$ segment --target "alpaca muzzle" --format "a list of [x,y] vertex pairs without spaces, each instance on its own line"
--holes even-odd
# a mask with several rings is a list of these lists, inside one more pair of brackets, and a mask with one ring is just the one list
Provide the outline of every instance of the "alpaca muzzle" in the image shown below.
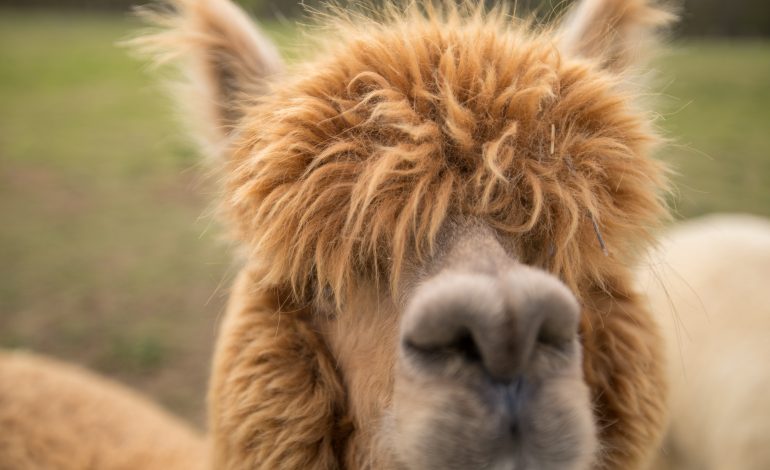
[[591,464],[596,445],[596,434],[587,387],[583,380],[578,329],[580,306],[572,292],[554,276],[542,270],[520,264],[482,230],[470,230],[442,255],[444,259],[435,273],[423,279],[412,292],[402,317],[393,409],[394,450],[406,468],[584,469]]
[[402,329],[402,344],[406,360],[417,363],[421,367],[438,371],[453,362],[461,363],[467,368],[478,368],[490,383],[509,384],[513,386],[525,379],[534,365],[533,357],[538,348],[550,348],[569,354],[577,335],[579,308],[577,301],[565,286],[554,277],[536,269],[519,265],[499,276],[482,273],[447,273],[438,276],[421,286],[405,312]]

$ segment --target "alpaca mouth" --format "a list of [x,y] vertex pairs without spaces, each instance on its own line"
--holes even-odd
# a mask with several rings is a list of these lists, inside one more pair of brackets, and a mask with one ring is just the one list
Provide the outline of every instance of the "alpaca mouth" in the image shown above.
[[505,412],[509,422],[508,427],[511,436],[515,439],[520,438],[523,431],[521,422],[519,418],[522,412],[521,407],[529,400],[526,395],[528,391],[525,385],[525,379],[521,377],[517,377],[512,383],[502,385],[502,391],[503,401]]
[[[397,384],[395,419],[396,435],[404,439],[395,441],[394,453],[401,456],[405,469],[448,469],[575,470],[588,468],[596,447],[596,433],[590,413],[587,389],[580,380],[563,378],[532,388],[519,382],[505,385],[498,384],[491,390],[465,384],[430,383],[410,384]],[[415,397],[416,393],[431,397],[428,401]],[[396,380],[409,381],[406,377],[398,376]]]

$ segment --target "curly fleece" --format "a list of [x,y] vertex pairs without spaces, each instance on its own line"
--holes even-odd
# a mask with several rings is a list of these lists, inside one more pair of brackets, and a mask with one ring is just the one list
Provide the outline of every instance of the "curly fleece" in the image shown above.
[[637,468],[659,441],[664,419],[665,388],[659,338],[653,322],[630,285],[630,268],[667,212],[661,198],[667,187],[664,166],[649,156],[659,141],[650,114],[638,107],[633,51],[652,29],[672,19],[670,14],[646,0],[585,0],[570,14],[577,26],[565,30],[536,27],[510,18],[501,10],[447,6],[392,8],[367,17],[336,10],[322,20],[329,25],[317,39],[327,45],[319,56],[266,83],[259,81],[260,98],[238,101],[237,77],[260,75],[249,64],[233,67],[233,59],[257,54],[217,14],[233,6],[220,0],[178,1],[179,17],[170,36],[155,36],[156,46],[196,48],[203,82],[219,92],[207,94],[216,108],[207,115],[227,142],[226,184],[221,207],[248,253],[249,264],[232,298],[229,316],[219,341],[212,382],[211,419],[218,468],[267,468],[268,463],[333,468],[356,443],[347,441],[345,395],[359,392],[344,389],[324,342],[307,322],[314,317],[313,299],[331,297],[340,315],[348,315],[345,299],[363,285],[388,285],[396,294],[403,265],[429,256],[440,227],[451,216],[473,216],[495,228],[514,245],[522,261],[559,275],[582,300],[584,308],[581,327],[586,381],[592,389],[603,448],[601,466],[620,469]]

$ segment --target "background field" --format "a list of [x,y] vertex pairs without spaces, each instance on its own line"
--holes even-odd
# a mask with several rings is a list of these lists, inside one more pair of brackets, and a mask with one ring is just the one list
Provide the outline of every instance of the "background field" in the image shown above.
[[[166,100],[141,65],[113,45],[137,25],[116,15],[22,13],[0,10],[0,213],[4,221],[0,228],[0,348],[27,348],[81,363],[147,392],[178,413],[202,425],[204,391],[211,348],[230,279],[232,251],[219,237],[216,223],[207,215],[216,190],[191,146],[179,131]],[[714,211],[740,211],[770,215],[770,41],[691,41],[677,43],[659,64],[661,125],[675,141],[660,157],[674,164],[679,191],[672,201],[680,219]],[[269,29],[284,48],[292,42],[290,25],[272,25]]]

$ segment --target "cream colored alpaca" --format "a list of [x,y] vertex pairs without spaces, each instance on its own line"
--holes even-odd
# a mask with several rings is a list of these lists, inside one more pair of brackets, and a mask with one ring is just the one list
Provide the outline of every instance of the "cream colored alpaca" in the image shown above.
[[111,381],[96,376],[78,367],[26,353],[0,353],[0,470],[189,470],[204,468],[206,460],[204,441],[200,435],[143,397]]
[[652,306],[664,328],[667,345],[671,395],[670,425],[656,470],[770,470],[770,221],[751,216],[733,215],[715,215],[683,223],[664,237],[661,249],[651,259],[652,270],[643,269],[641,275],[642,287],[646,286]]

